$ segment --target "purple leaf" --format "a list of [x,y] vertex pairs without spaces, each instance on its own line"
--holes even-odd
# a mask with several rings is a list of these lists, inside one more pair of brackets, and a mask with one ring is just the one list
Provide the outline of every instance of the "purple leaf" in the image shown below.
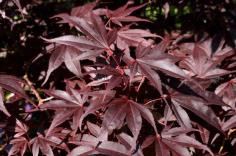
[[[208,147],[202,144],[193,138],[183,134],[184,135],[180,135],[176,137],[169,139],[174,142],[175,142],[179,145],[185,146],[188,147],[192,147],[204,150],[209,152],[212,156],[214,155]],[[169,138],[164,138],[167,139]]]
[[7,75],[0,75],[0,86],[7,90],[12,92],[30,101],[29,97],[26,95],[21,85],[24,84],[24,80],[23,82],[22,80],[17,78],[18,77]]
[[131,13],[145,6],[146,4],[147,6],[147,3],[137,6],[128,8],[128,7],[130,4],[130,2],[127,2],[126,5],[123,6],[113,11],[109,10],[107,10],[106,16],[114,23],[120,26],[122,26],[121,22],[133,22],[144,21],[148,22],[148,20],[147,20],[133,16],[130,16]]
[[188,96],[183,96],[176,94],[172,94],[171,99],[174,103],[178,103],[178,104],[192,112],[201,118],[208,123],[216,128],[221,131],[221,127],[219,123],[219,120],[212,109],[208,106],[205,103],[202,99],[196,97]]
[[46,77],[43,83],[44,84],[45,84],[52,72],[60,66],[63,62],[66,48],[66,46],[60,45],[62,46],[58,46],[56,50],[58,51],[54,52],[53,52],[50,58],[47,72]]
[[94,148],[93,147],[85,146],[79,146],[75,148],[67,155],[70,156],[86,156],[90,154],[94,151]]
[[226,131],[234,127],[236,127],[236,115],[232,117],[225,122],[224,122],[222,126],[222,130]]
[[115,156],[127,156],[131,154],[129,154],[130,152],[125,148],[126,147],[118,143],[109,141],[103,141],[97,148],[98,151],[104,154]]
[[173,105],[172,109],[177,119],[177,121],[180,125],[181,126],[185,127],[186,129],[190,129],[192,128],[191,123],[191,121],[186,111],[182,108],[181,107],[177,102],[173,100],[172,103],[173,103],[172,107]]

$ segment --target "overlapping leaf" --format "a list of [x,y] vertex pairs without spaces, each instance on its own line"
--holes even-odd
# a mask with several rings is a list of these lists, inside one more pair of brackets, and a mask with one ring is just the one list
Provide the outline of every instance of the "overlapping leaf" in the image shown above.
[[46,41],[59,44],[56,48],[58,48],[53,53],[49,61],[49,66],[46,77],[45,82],[46,82],[51,72],[57,68],[64,62],[68,69],[76,75],[80,77],[81,73],[80,60],[89,59],[93,59],[98,56],[105,50],[108,54],[108,55],[112,55],[112,51],[109,46],[115,41],[116,37],[116,32],[114,31],[107,32],[103,23],[100,17],[92,13],[91,18],[91,23],[82,18],[69,16],[70,15],[61,15],[61,17],[69,23],[78,28],[82,32],[86,35],[86,37],[82,36],[77,36],[67,35],[51,39],[45,39]]
[[4,74],[0,75],[0,86],[5,89],[14,93],[20,96],[21,97],[25,98],[25,99],[29,100],[29,99],[25,92],[24,91],[23,87],[22,89],[22,84],[25,84],[23,83],[25,82],[20,79],[14,76],[8,75],[2,75]]
[[[149,137],[143,142],[142,147],[144,148],[155,142],[155,146],[156,156],[169,156],[173,154],[179,156],[189,156],[193,155],[189,152],[188,148],[190,147],[193,147],[197,149],[201,149],[208,152],[209,154],[213,156],[214,155],[209,148],[205,145],[204,145],[195,139],[184,134],[186,132],[181,130],[182,129],[175,128],[174,130],[170,129],[167,131],[163,131],[161,136],[153,136]],[[177,130],[179,134],[177,135],[175,135],[175,133]]]
[[116,43],[118,48],[122,50],[125,50],[125,52],[129,52],[129,47],[138,47],[139,43],[140,44],[144,46],[149,46],[153,43],[152,42],[151,40],[147,40],[144,38],[151,37],[159,37],[159,36],[152,33],[148,31],[140,29],[129,29],[129,27],[123,27],[125,28],[121,28],[117,33],[117,38]]
[[21,156],[23,156],[26,151],[26,150],[29,146],[29,142],[28,141],[25,137],[24,135],[27,133],[28,129],[28,128],[25,124],[21,122],[17,119],[16,122],[15,132],[16,134],[14,135],[14,139],[11,140],[10,143],[12,146],[8,154],[9,156],[18,154],[19,152]]
[[[184,59],[180,62],[180,66],[185,69],[186,69],[189,75],[192,76],[203,79],[209,79],[214,78],[225,75],[231,73],[231,71],[229,71],[222,69],[218,68],[217,66],[221,60],[221,58],[219,57],[220,59],[216,59],[216,62],[215,60],[210,58],[204,48],[197,44],[195,44],[191,54]],[[220,54],[218,55],[220,56]],[[218,57],[217,55],[216,57]]]
[[53,100],[43,104],[39,107],[42,109],[49,109],[56,110],[56,113],[50,126],[49,131],[48,129],[47,135],[56,127],[67,120],[71,118],[73,119],[72,128],[75,132],[76,132],[79,126],[79,122],[80,118],[82,115],[84,110],[83,105],[87,100],[87,96],[83,96],[78,93],[79,92],[71,88],[71,94],[66,93],[68,92],[58,90],[46,91],[45,92],[50,95],[60,99],[62,100]]
[[117,137],[120,143],[124,145],[125,145],[126,148],[130,150],[128,151],[132,151],[132,155],[137,156],[144,156],[142,150],[140,146],[137,146],[136,139],[130,136],[125,133],[122,133],[117,136]]
[[[128,63],[133,74],[137,73],[139,67],[140,72],[149,79],[152,84],[156,87],[161,94],[162,94],[162,87],[160,78],[158,74],[155,70],[159,70],[171,76],[178,78],[186,79],[187,77],[183,71],[176,65],[175,64],[176,60],[172,57],[169,55],[165,53],[166,48],[169,42],[167,39],[166,39],[154,47],[144,47],[140,45],[137,49],[136,52],[136,60],[135,60],[130,57],[126,56],[123,61],[128,62]],[[138,68],[136,67],[134,66],[138,66]]]
[[78,154],[81,155],[88,155],[101,153],[99,154],[105,154],[117,156],[128,156],[129,151],[127,150],[125,146],[119,143],[114,142],[106,140],[108,139],[107,134],[108,136],[108,132],[104,129],[94,124],[88,122],[88,128],[93,135],[89,135],[87,134],[83,135],[82,139],[81,140],[78,144],[79,144],[79,146],[75,148],[70,152],[68,156],[77,156]]
[[[62,44],[63,45],[58,45],[55,50],[56,51],[53,51],[49,61],[48,69],[47,72],[46,77],[44,81],[45,84],[46,82],[53,71],[56,69],[64,62],[67,68],[73,73],[77,76],[80,77],[82,76],[82,71],[80,61],[83,60],[87,59],[94,60],[95,57],[99,55],[100,55],[101,52],[99,51],[92,51],[82,52],[78,50],[78,49],[71,46],[67,46]],[[52,39],[52,42],[55,42],[54,41],[59,43],[61,41],[59,41],[60,39],[56,38],[58,39]],[[71,36],[67,36],[68,38],[73,37]],[[65,38],[66,38],[66,36],[62,37]]]
[[[23,87],[22,89],[22,84],[24,84],[24,82],[16,77],[8,75],[0,75],[0,87],[1,87],[14,93],[21,97],[25,98],[26,100],[31,101],[24,91]],[[7,116],[11,116],[9,112],[7,110],[3,102],[4,100],[3,92],[1,88],[0,89],[0,110],[4,112]]]
[[38,136],[32,139],[31,138],[30,144],[32,147],[32,152],[33,156],[38,156],[41,150],[42,154],[43,154],[47,156],[54,156],[53,149],[52,147],[58,147],[62,149],[66,149],[67,148],[64,145],[66,144],[62,143],[62,140],[58,138],[54,137],[44,137],[43,135],[39,134],[38,135]]
[[93,2],[87,3],[84,5],[76,7],[71,10],[71,16],[82,17],[83,17],[91,13],[96,5],[97,5],[98,0]]
[[25,153],[27,148],[29,145],[29,144],[28,140],[24,137],[17,137],[19,138],[15,138],[11,140],[12,141],[9,143],[13,145],[8,153],[9,156],[13,155],[13,156],[18,154],[19,152],[21,156],[24,156]]
[[227,82],[223,83],[216,88],[215,93],[221,97],[223,97],[223,101],[234,109],[235,109],[236,105],[235,107],[236,97],[236,78],[235,78],[233,79],[232,79]]
[[145,6],[147,4],[138,5],[140,6],[130,7],[128,9],[128,7],[130,4],[130,2],[127,2],[125,5],[113,11],[109,10],[107,10],[106,15],[109,19],[111,21],[116,24],[120,26],[122,26],[122,23],[120,22],[133,22],[144,21],[148,22],[149,21],[135,16],[129,15],[133,12]]
[[62,18],[68,22],[66,23],[68,23],[78,28],[79,30],[80,31],[86,35],[86,38],[82,37],[84,38],[78,37],[75,43],[73,40],[73,38],[72,38],[71,42],[63,39],[62,44],[71,45],[78,45],[77,48],[86,48],[81,50],[83,50],[90,49],[88,50],[94,49],[99,50],[97,49],[103,50],[105,51],[110,49],[110,45],[115,41],[116,37],[117,36],[113,35],[117,33],[114,31],[112,31],[109,33],[106,31],[105,26],[103,22],[100,17],[94,14],[91,14],[91,22],[90,22],[85,19],[77,17],[69,16],[64,15]]
[[222,130],[226,131],[232,128],[236,127],[236,116],[232,116],[232,117],[222,124]]
[[[220,121],[219,119],[214,112],[207,104],[207,102],[202,99],[198,97],[182,95],[180,93],[174,92],[176,93],[171,93],[170,97],[172,102],[175,104],[177,104],[187,109],[195,114],[211,125],[218,129],[220,132],[221,130]],[[184,119],[182,116],[180,122],[182,123],[183,121],[183,125],[189,125],[188,121],[184,120]],[[186,115],[187,114],[183,115],[186,116]]]
[[141,105],[132,101],[128,100],[124,98],[120,98],[122,99],[116,99],[111,102],[108,107],[108,110],[105,112],[103,122],[103,126],[110,131],[121,128],[122,124],[123,126],[124,119],[126,119],[127,124],[132,133],[135,139],[137,137],[141,129],[142,123],[142,117],[148,121],[153,127],[155,131],[156,132],[157,132],[154,119],[152,114],[148,109]]

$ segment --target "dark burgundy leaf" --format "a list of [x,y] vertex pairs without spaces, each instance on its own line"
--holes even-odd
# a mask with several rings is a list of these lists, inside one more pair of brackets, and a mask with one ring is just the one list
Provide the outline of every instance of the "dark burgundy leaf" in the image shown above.
[[160,78],[158,74],[157,74],[155,70],[159,70],[169,75],[177,78],[188,79],[188,78],[185,74],[174,62],[178,61],[171,56],[165,53],[166,47],[169,43],[169,40],[165,39],[163,41],[153,48],[149,46],[150,47],[144,47],[140,45],[138,47],[136,50],[136,60],[133,59],[129,57],[125,57],[124,60],[125,58],[124,62],[130,63],[132,63],[127,65],[134,66],[137,62],[137,64],[140,69],[141,73],[143,73],[151,82],[158,90],[162,95],[162,90]]
[[133,22],[144,21],[148,22],[149,21],[135,16],[131,16],[130,14],[135,11],[145,6],[146,4],[147,6],[147,3],[137,6],[128,8],[128,7],[130,4],[129,0],[125,5],[113,11],[109,10],[108,9],[106,15],[109,19],[109,20],[116,24],[120,26],[122,26],[121,22]]
[[190,76],[194,76],[201,79],[209,79],[225,75],[226,75],[231,73],[235,71],[229,71],[222,69],[217,68],[217,63],[218,65],[219,61],[215,61],[210,58],[204,48],[196,44],[192,50],[192,52],[190,55],[180,62],[180,66],[188,71]]
[[0,75],[0,86],[5,89],[10,91],[20,96],[21,97],[25,98],[25,99],[30,101],[29,97],[27,96],[22,87],[22,84],[24,84],[24,81],[21,80],[16,77],[8,75]]
[[121,128],[121,127],[123,124],[125,117],[129,128],[134,136],[136,139],[141,129],[142,121],[142,120],[141,116],[149,122],[153,127],[156,133],[157,133],[155,122],[153,116],[149,110],[143,106],[139,104],[132,101],[127,101],[127,99],[123,98],[119,99],[116,99],[111,102],[108,107],[108,109],[105,113],[103,121],[103,125],[110,131]]
[[236,116],[234,116],[232,117],[222,124],[222,130],[226,131],[234,127],[236,127]]
[[18,137],[13,139],[10,141],[10,145],[11,144],[13,145],[8,153],[9,156],[13,155],[14,156],[18,154],[19,152],[21,156],[24,156],[27,148],[28,146],[28,140],[26,138],[22,137]]
[[195,114],[201,118],[208,123],[216,128],[221,131],[220,121],[218,117],[217,117],[212,109],[207,105],[205,101],[199,98],[191,96],[181,95],[179,94],[181,93],[173,93],[171,96],[171,98],[172,102],[177,103],[181,106],[187,109]]
[[97,151],[98,151],[105,154],[109,155],[120,156],[127,156],[131,154],[126,148],[126,147],[121,144],[114,142],[108,141],[104,141],[97,147]]
[[94,8],[97,4],[98,0],[97,0],[94,2],[87,3],[82,6],[74,7],[71,11],[71,16],[83,17],[86,16],[86,15],[91,13]]
[[130,46],[134,47],[138,47],[139,44],[146,47],[146,46],[150,46],[152,43],[152,41],[148,40],[147,40],[144,38],[151,37],[161,37],[145,30],[139,29],[129,29],[128,27],[124,27],[126,28],[120,29],[117,33],[117,38],[116,43],[118,48],[122,50],[125,50],[125,52],[129,52],[129,48]]
[[94,148],[93,147],[85,146],[79,146],[75,148],[67,155],[70,156],[86,156],[92,154],[92,153],[94,150]]
[[187,113],[176,101],[172,100],[172,105],[173,103],[172,107],[173,105],[172,109],[177,119],[177,121],[180,125],[181,126],[186,128],[187,129],[191,129],[192,125],[191,127],[191,121]]

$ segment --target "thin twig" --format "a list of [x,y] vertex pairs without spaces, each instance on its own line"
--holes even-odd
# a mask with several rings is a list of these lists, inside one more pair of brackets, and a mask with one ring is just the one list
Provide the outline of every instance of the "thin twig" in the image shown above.
[[28,78],[27,74],[25,74],[23,78],[25,79],[28,85],[35,96],[37,98],[38,102],[38,106],[42,104],[43,104],[44,100],[41,98],[38,92],[35,88],[32,83]]
[[142,77],[144,78],[142,78],[140,83],[137,89],[137,91],[138,93],[140,89],[145,80],[145,76]]
[[149,105],[157,101],[164,100],[162,99],[166,98],[166,96],[162,96],[162,97],[152,100],[151,100],[144,104],[145,105]]

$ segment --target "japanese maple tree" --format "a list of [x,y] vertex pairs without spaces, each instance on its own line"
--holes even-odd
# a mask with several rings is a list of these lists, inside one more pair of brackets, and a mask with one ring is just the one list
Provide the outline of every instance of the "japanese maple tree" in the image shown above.
[[[236,82],[234,66],[226,62],[232,62],[235,56],[234,49],[230,48],[222,41],[215,51],[212,47],[212,39],[206,37],[199,41],[181,42],[169,34],[161,36],[139,26],[142,21],[148,24],[153,24],[146,19],[132,15],[135,11],[144,7],[150,3],[145,3],[135,7],[129,2],[114,10],[99,7],[99,0],[72,9],[71,14],[63,13],[53,16],[60,24],[69,25],[73,33],[53,38],[46,36],[41,37],[48,45],[46,49],[50,57],[47,70],[41,88],[35,88],[26,75],[25,81],[10,75],[0,75],[0,110],[9,118],[13,118],[15,122],[6,145],[11,145],[6,150],[9,155],[26,155],[31,152],[34,156],[43,155],[50,156],[59,155],[78,156],[99,154],[117,156],[141,156],[145,155],[168,156],[221,155],[228,155],[233,154],[223,145],[227,143],[236,148],[235,130],[236,126]],[[51,77],[63,67],[67,68],[69,76],[62,77],[64,86],[60,88],[52,83]],[[19,104],[21,108],[21,114],[16,115],[9,107],[15,107],[16,102],[10,106],[9,99],[4,99],[4,93],[12,92],[17,101],[24,101],[24,104]],[[19,1],[14,1],[20,9]],[[39,124],[33,123],[40,118]],[[8,123],[2,127],[8,129]]]

